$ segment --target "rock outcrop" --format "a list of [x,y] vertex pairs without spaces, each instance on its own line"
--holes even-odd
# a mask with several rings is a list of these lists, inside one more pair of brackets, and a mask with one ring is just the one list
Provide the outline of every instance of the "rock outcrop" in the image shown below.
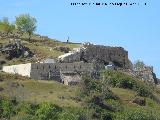
[[3,54],[6,58],[6,59],[10,59],[22,57],[32,57],[33,55],[33,54],[30,50],[30,49],[24,46],[19,42],[15,42],[17,43],[11,43],[7,45],[3,46],[0,47],[0,51],[2,55]]
[[135,75],[140,79],[144,81],[147,81],[151,83],[158,84],[158,80],[155,73],[154,74],[153,67],[147,66],[143,67],[141,70],[135,71]]
[[153,67],[151,66],[144,66],[144,67],[138,70],[130,69],[122,69],[122,73],[123,72],[133,77],[143,81],[146,81],[153,84],[159,84],[159,80],[156,76],[156,75],[153,70]]
[[145,98],[137,97],[133,99],[132,102],[137,104],[141,106],[145,106],[146,104],[146,99]]

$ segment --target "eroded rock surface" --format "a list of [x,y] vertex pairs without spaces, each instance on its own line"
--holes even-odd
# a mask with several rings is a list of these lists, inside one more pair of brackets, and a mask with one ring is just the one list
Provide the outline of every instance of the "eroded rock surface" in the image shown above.
[[0,52],[4,55],[5,55],[6,58],[9,59],[17,58],[22,57],[32,57],[33,55],[34,54],[30,51],[31,50],[20,43],[18,42],[14,43],[11,43],[7,45],[3,46],[0,47]]

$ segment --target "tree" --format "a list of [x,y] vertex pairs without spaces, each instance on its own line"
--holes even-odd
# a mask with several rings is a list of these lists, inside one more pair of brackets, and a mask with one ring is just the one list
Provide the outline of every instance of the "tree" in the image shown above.
[[31,36],[36,29],[37,25],[36,27],[37,20],[33,17],[28,14],[23,14],[16,17],[16,26],[19,31],[23,33],[28,33],[29,37],[29,41],[31,38]]
[[0,22],[0,31],[6,33],[8,36],[8,33],[14,32],[12,31],[15,29],[15,25],[10,23],[9,22],[7,17],[4,17]]

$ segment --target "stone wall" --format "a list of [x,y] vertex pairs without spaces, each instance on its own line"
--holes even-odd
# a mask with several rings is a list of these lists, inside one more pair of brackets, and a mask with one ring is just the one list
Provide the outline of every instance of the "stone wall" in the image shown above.
[[85,46],[88,48],[81,54],[81,59],[88,62],[92,62],[93,59],[98,60],[96,61],[102,62],[107,65],[108,64],[110,63],[108,62],[113,62],[116,66],[125,68],[129,66],[128,63],[128,52],[126,51],[121,47],[111,47],[107,46],[93,45],[89,45]]
[[[86,73],[91,75],[95,78],[99,77],[98,76],[98,74],[94,74],[94,73],[98,73],[100,71],[100,67],[98,67],[92,63],[84,63],[80,62],[80,63],[49,63],[35,63],[31,65],[31,78],[35,79],[46,80],[55,80],[60,82],[69,81],[67,82],[74,81],[79,81],[78,78],[79,80],[78,76],[82,76],[81,75]],[[66,80],[64,79],[68,79],[69,75],[72,79],[70,80]],[[76,78],[78,79],[75,79]]]
[[66,85],[70,85],[79,83],[81,81],[82,77],[80,74],[62,74],[61,77],[62,78],[62,82]]
[[56,64],[48,63],[35,63],[31,65],[31,78],[41,80],[53,80],[61,82],[60,73],[60,69],[59,64],[55,63]]
[[113,62],[115,66],[123,68],[131,68],[131,63],[128,58],[128,52],[121,47],[113,47],[107,46],[95,45],[89,44],[85,44],[81,46],[79,50],[75,51],[74,51],[71,53],[65,54],[59,57],[59,61],[61,62],[70,63],[78,61],[83,61],[89,63],[96,61],[100,63],[104,63],[106,66],[107,64],[108,66],[109,62]]

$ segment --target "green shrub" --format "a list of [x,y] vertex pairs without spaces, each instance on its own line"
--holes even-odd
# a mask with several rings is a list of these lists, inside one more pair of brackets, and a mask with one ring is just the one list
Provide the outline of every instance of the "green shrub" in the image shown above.
[[130,89],[136,91],[137,93],[137,95],[144,97],[148,97],[153,98],[153,93],[152,95],[153,88],[147,84],[141,81],[131,77],[132,76],[127,75],[124,73],[117,71],[105,70],[107,71],[103,71],[102,76],[103,76],[103,80],[104,78],[106,83],[107,84],[113,87],[117,87],[126,89]]
[[0,100],[0,117],[5,118],[10,118],[13,112],[13,107],[10,101],[6,100]]
[[137,95],[144,97],[148,97],[153,98],[152,91],[149,91],[151,90],[144,85],[136,85],[138,86],[134,86],[136,87],[134,88],[137,93]]
[[155,111],[150,110],[146,110],[142,108],[130,109],[128,107],[128,109],[120,113],[116,114],[116,116],[114,120],[160,120],[160,114],[159,116],[160,113],[158,113]]
[[92,96],[100,96],[104,99],[120,99],[114,94],[113,93],[110,89],[109,89],[107,84],[101,79],[99,80],[95,80],[90,77],[91,76],[84,75],[86,76],[83,76],[82,80],[83,80],[81,84],[80,85],[80,92],[78,93],[81,98],[87,97],[92,99]]
[[69,108],[64,108],[60,114],[58,115],[58,119],[61,120],[86,120],[86,116],[82,110],[77,108],[71,107],[67,107]]
[[58,115],[61,110],[60,108],[52,104],[48,103],[44,103],[40,104],[38,109],[36,110],[35,115],[36,117],[37,115],[37,119],[40,120],[49,120],[58,119]]

